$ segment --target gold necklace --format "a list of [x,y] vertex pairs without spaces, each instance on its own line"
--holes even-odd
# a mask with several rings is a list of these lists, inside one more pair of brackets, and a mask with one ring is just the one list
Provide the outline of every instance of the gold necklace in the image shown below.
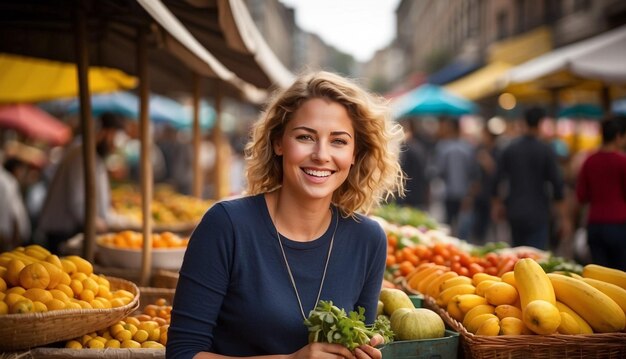
[[[278,241],[288,274],[298,302],[302,317],[305,321],[307,319],[303,307],[296,285],[295,280],[289,265],[283,245],[277,228],[275,223],[273,223],[275,227]],[[337,230],[339,217],[337,212],[336,217],[336,222],[334,230],[330,241],[329,248],[321,281],[314,307],[315,308],[319,302],[324,283],[328,265],[330,259],[334,241],[336,230]],[[331,216],[333,213],[332,208],[331,210]]]

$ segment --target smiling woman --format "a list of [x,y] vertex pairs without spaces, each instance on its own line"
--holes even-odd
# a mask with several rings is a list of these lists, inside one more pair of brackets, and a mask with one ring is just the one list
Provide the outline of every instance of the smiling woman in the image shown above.
[[382,336],[374,336],[369,344],[359,346],[352,352],[341,344],[308,343],[307,327],[303,324],[307,314],[323,299],[349,312],[364,308],[367,324],[374,322],[384,272],[386,255],[386,235],[378,223],[362,214],[390,195],[403,192],[402,174],[398,160],[398,150],[402,135],[401,127],[392,121],[384,100],[370,94],[352,81],[326,71],[301,75],[288,89],[278,92],[254,126],[250,143],[246,146],[248,188],[246,197],[216,203],[206,214],[193,233],[180,271],[167,347],[168,356],[215,358],[217,354],[229,357],[291,354],[295,357],[334,356],[381,359],[381,352],[374,347],[382,342]]

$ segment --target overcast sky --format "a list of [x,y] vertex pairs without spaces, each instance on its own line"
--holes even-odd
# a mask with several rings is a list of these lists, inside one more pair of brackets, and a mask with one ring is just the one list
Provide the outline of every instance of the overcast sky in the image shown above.
[[342,51],[352,55],[359,61],[368,61],[376,51],[388,45],[395,36],[396,31],[395,10],[400,0],[279,0],[284,4],[295,9],[296,22],[301,29],[317,34],[328,44]]

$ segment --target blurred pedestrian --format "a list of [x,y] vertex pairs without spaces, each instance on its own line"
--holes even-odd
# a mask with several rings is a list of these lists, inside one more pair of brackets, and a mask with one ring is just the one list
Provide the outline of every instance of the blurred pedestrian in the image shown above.
[[610,118],[602,121],[602,144],[599,150],[589,156],[583,164],[577,178],[576,191],[577,198],[581,204],[588,205],[587,224],[587,241],[591,254],[592,262],[598,264],[626,271],[626,156],[621,151],[622,142],[624,138],[621,132],[621,125],[616,118]]
[[405,196],[397,198],[396,203],[425,211],[429,205],[429,181],[427,177],[427,156],[426,149],[417,136],[416,126],[412,119],[409,118],[399,121],[403,128],[405,135],[403,143],[401,148],[400,159],[401,166],[406,176],[405,191]]
[[[29,240],[31,232],[31,227],[29,218],[26,210],[18,181],[13,175],[2,166],[0,166],[0,252],[9,250],[21,245]],[[3,156],[0,152],[0,163]]]
[[476,190],[477,170],[477,164],[474,154],[475,150],[471,144],[460,136],[460,127],[459,118],[447,118],[440,120],[439,138],[435,147],[434,170],[437,177],[441,178],[445,186],[444,200],[445,204],[445,222],[451,226],[451,234],[463,239],[469,238],[471,232],[473,211],[473,202]]
[[548,251],[551,220],[551,203],[553,199],[556,203],[560,221],[561,240],[569,238],[571,231],[571,222],[564,200],[564,186],[563,179],[558,166],[556,155],[550,145],[540,140],[539,135],[539,126],[545,115],[544,109],[533,107],[524,112],[525,126],[525,133],[515,139],[504,149],[497,163],[497,168],[492,191],[492,218],[497,221],[507,218],[510,227],[513,246],[529,246]]
[[[63,158],[56,169],[48,190],[38,221],[37,230],[43,237],[44,243],[52,253],[59,253],[61,244],[84,229],[85,213],[85,192],[83,158],[83,144],[74,145],[66,151]],[[95,192],[96,196],[96,231],[101,232],[106,231],[109,223],[119,218],[115,216],[111,208],[110,185],[104,159],[115,150],[114,140],[118,132],[124,130],[125,123],[121,117],[110,113],[104,113],[99,120],[96,135]]]
[[474,201],[474,209],[473,224],[471,242],[478,244],[483,244],[488,241],[487,235],[491,226],[491,191],[493,182],[495,177],[497,160],[499,150],[496,144],[497,135],[491,132],[488,127],[485,127],[482,132],[480,141],[476,149],[475,155],[478,166],[477,192]]

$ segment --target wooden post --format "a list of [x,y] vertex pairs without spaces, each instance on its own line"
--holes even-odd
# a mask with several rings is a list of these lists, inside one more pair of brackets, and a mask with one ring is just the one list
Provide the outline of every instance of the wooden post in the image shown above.
[[75,47],[77,68],[80,109],[82,144],[82,149],[84,172],[84,191],[85,205],[84,212],[83,245],[82,254],[85,259],[93,263],[94,259],[96,227],[96,190],[95,167],[96,158],[95,133],[94,126],[91,115],[91,109],[88,72],[89,67],[87,41],[87,25],[85,9],[83,1],[76,1],[73,7],[74,11],[75,31]]
[[227,145],[224,141],[222,130],[222,102],[223,98],[222,89],[218,80],[216,87],[215,106],[216,116],[214,126],[212,133],[212,138],[215,148],[215,157],[214,170],[213,174],[215,199],[218,200],[228,196],[228,186],[225,180],[227,180],[227,175],[224,174],[227,169],[226,156],[228,150],[224,147]]
[[203,175],[200,160],[200,155],[202,134],[200,126],[200,77],[196,72],[193,75],[193,133],[193,151],[192,149],[193,157],[193,195],[198,198],[203,198]]
[[152,213],[151,208],[153,193],[153,173],[151,152],[152,148],[152,140],[150,128],[149,109],[149,90],[147,56],[147,48],[146,31],[141,26],[138,30],[137,47],[137,72],[139,76],[139,96],[140,100],[139,104],[140,138],[141,142],[140,155],[141,160],[140,164],[141,172],[141,200],[143,223],[142,222],[143,245],[140,284],[143,286],[148,286],[150,281],[152,262]]

